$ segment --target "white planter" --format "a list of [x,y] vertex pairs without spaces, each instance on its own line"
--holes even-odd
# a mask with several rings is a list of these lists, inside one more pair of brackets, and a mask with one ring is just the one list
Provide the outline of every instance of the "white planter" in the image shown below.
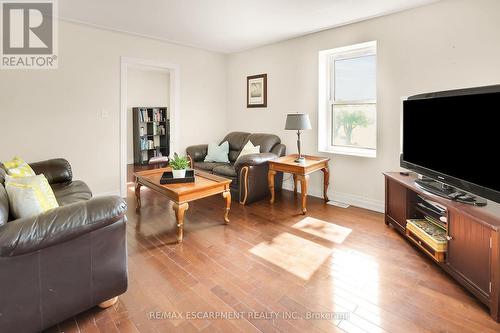
[[172,170],[173,178],[184,178],[186,173],[186,169],[181,169],[183,170]]

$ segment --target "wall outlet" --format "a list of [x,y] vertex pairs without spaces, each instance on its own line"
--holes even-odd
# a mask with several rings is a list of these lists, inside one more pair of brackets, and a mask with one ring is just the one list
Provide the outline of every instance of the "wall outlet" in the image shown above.
[[100,115],[101,119],[105,119],[109,118],[109,110],[104,108],[105,109],[101,109]]

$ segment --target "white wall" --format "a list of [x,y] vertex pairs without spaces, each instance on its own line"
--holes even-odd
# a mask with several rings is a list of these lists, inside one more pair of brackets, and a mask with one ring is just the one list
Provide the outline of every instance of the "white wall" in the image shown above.
[[[330,198],[344,201],[378,210],[383,210],[384,191],[382,171],[399,170],[400,124],[401,97],[419,93],[500,83],[500,0],[448,0],[404,12],[321,32],[229,56],[228,60],[227,101],[228,129],[274,133],[279,135],[287,146],[288,152],[296,152],[296,133],[283,130],[287,112],[309,112],[314,129],[303,133],[303,145],[307,154],[318,154],[317,141],[318,51],[373,40],[378,41],[378,97],[378,150],[376,159],[331,155],[331,163]],[[268,73],[268,107],[264,109],[247,109],[245,105],[246,97],[246,75]],[[321,175],[311,175],[310,193],[320,195],[322,188]]]
[[[61,21],[59,28],[59,68],[55,70],[22,70],[0,71],[0,161],[19,155],[28,161],[34,161],[57,157],[67,158],[73,166],[75,178],[85,180],[96,194],[118,193],[120,188],[119,171],[120,57],[125,56],[155,60],[180,65],[180,123],[179,148],[183,150],[187,145],[214,140],[223,136],[227,130],[225,120],[225,101],[226,59],[225,55],[114,32]],[[101,117],[102,109],[105,117]]]
[[132,107],[169,107],[170,103],[170,75],[167,71],[128,68],[127,73],[127,157],[127,163],[130,164],[134,162],[133,143],[133,126]]
[[[0,162],[18,154],[30,162],[59,156],[67,158],[73,165],[75,178],[86,180],[95,193],[117,193],[119,189],[119,152],[120,56],[150,59],[180,65],[180,150],[191,144],[216,141],[230,130],[277,133],[291,152],[295,152],[295,133],[283,130],[286,112],[309,112],[313,124],[317,123],[317,51],[372,40],[378,40],[378,153],[376,159],[331,155],[331,197],[377,209],[382,208],[384,188],[381,171],[398,169],[400,97],[423,92],[500,83],[500,46],[498,34],[500,30],[500,0],[445,0],[431,5],[318,33],[229,56],[163,42],[65,22],[60,23],[59,50],[59,70],[0,71]],[[268,109],[246,109],[246,75],[268,73]],[[304,150],[310,154],[317,154],[317,124],[314,129],[303,134]],[[310,193],[317,195],[321,193],[320,175],[312,175]]]

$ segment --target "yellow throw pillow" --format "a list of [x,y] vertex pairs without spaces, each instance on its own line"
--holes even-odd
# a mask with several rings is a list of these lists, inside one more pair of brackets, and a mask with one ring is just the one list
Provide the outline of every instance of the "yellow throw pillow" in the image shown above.
[[27,217],[38,215],[48,210],[59,207],[58,203],[52,190],[46,178],[42,173],[40,175],[18,178],[7,175],[6,177],[5,186],[9,199],[9,204],[12,215],[17,219]]
[[35,176],[35,172],[32,169],[25,161],[18,157],[14,157],[11,161],[5,162],[3,163],[4,167],[6,170],[8,175],[18,178],[21,177],[26,177]]

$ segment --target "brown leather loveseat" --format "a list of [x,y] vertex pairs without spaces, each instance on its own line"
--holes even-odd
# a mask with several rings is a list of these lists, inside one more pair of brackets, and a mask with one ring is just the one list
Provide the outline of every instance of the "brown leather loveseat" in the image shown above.
[[[219,144],[229,141],[229,163],[203,162],[208,152],[208,145],[206,144],[191,146],[186,149],[188,157],[191,161],[192,167],[221,176],[231,179],[232,181],[230,186],[232,197],[237,198],[241,204],[248,204],[263,198],[269,195],[267,175],[268,171],[268,161],[286,155],[286,146],[282,144],[280,139],[277,135],[269,134],[238,132],[231,132],[224,137]],[[260,145],[260,153],[246,155],[239,158],[238,157],[242,149],[249,140],[255,146]],[[282,186],[283,174],[278,172],[275,177],[275,187],[278,191]]]
[[[90,189],[83,181],[72,181],[72,172],[69,163],[63,159],[54,159],[29,165],[38,174],[43,173],[49,181],[60,207],[32,217],[15,220],[10,219],[6,224],[0,225],[0,332],[37,332],[54,325],[81,312],[124,293],[127,289],[126,206],[125,201],[119,197],[113,196],[93,198]],[[0,214],[7,214],[5,207],[6,193],[0,189]],[[0,167],[0,186],[3,187],[5,171]]]

